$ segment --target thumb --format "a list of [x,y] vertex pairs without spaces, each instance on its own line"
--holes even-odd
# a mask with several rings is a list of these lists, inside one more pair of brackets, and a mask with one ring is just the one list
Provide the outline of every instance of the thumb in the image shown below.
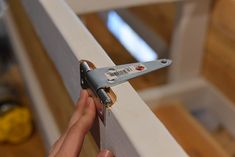
[[112,153],[108,150],[103,150],[96,156],[99,157],[114,157]]

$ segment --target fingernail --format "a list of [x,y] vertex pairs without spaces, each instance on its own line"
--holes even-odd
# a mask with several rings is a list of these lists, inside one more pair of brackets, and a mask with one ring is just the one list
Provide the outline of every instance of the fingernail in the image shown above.
[[82,89],[80,95],[81,99],[82,98],[85,96],[86,92],[86,90]]
[[79,97],[80,100],[86,98],[87,96],[88,95],[86,90],[82,89],[80,95],[80,99]]
[[86,97],[86,93],[87,91],[83,89],[80,91],[80,94],[79,99],[78,99],[76,104],[74,105],[77,106],[77,105],[79,101],[79,100],[84,99],[85,95]]

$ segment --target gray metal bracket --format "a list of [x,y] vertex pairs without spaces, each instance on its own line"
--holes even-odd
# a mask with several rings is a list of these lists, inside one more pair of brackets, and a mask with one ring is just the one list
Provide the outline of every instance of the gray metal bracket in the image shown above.
[[89,63],[86,61],[81,61],[80,65],[81,81],[81,85],[83,89],[88,89],[88,88],[92,90],[94,94],[98,96],[101,102],[104,106],[105,108],[109,107],[114,103],[106,91],[111,87],[122,83],[127,81],[131,79],[151,72],[168,66],[172,63],[172,61],[168,59],[161,59],[157,60],[148,62],[143,62],[127,64],[114,66],[94,69],[90,67]]

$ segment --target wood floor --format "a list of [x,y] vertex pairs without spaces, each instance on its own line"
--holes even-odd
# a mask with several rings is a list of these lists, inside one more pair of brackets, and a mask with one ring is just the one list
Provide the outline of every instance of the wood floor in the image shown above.
[[180,103],[173,103],[171,104],[164,104],[161,106],[155,109],[154,112],[156,115],[163,123],[177,141],[189,155],[191,157],[231,157],[216,141],[195,119],[188,113]]
[[26,142],[19,144],[15,145],[7,144],[0,144],[0,157],[42,157],[46,156],[46,152],[44,147],[42,141],[41,137],[38,131],[36,129],[33,134]]
[[220,143],[223,149],[227,151],[226,152],[232,157],[235,157],[235,139],[226,129],[222,128],[218,128],[218,129],[212,132],[212,135],[217,142]]
[[[37,128],[36,121],[34,121],[34,127],[33,134],[26,141],[19,144],[12,144],[0,143],[0,157],[33,157],[41,157],[46,155],[46,152],[42,138]],[[0,81],[4,82],[8,84],[17,89],[18,94],[22,104],[30,109],[30,104],[31,102],[26,94],[25,86],[24,84],[18,68],[17,65],[12,65],[5,75],[4,75],[0,77]]]

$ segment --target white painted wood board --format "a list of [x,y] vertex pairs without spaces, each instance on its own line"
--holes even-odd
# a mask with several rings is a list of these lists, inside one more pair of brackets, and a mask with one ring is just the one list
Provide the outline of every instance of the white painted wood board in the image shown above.
[[195,98],[201,97],[204,95],[207,88],[204,79],[198,78],[192,78],[194,79],[183,81],[178,83],[174,83],[157,87],[150,88],[145,90],[139,91],[139,94],[144,101],[149,105],[149,107],[153,109],[153,108],[157,107],[157,106],[159,102],[178,101],[178,100],[182,101],[182,103],[186,104],[190,104],[190,106],[197,106],[197,102]]
[[170,69],[169,77],[170,82],[177,82],[186,80],[194,78],[199,76],[201,68],[204,49],[205,36],[206,36],[211,5],[211,0],[191,0],[193,1],[178,2],[178,11],[176,20],[174,33],[172,39],[170,54],[173,61],[173,64]]
[[31,98],[32,102],[32,106],[34,110],[34,113],[36,113],[36,118],[38,121],[38,123],[40,131],[43,135],[43,140],[48,151],[60,135],[60,132],[58,127],[53,116],[48,107],[49,106],[47,101],[40,86],[40,84],[37,79],[34,70],[32,69],[32,65],[26,53],[26,51],[20,38],[10,12],[11,11],[7,10],[4,16],[4,23],[7,27],[7,31],[12,43],[14,53],[16,57],[25,82],[29,91],[29,94]]
[[208,93],[206,101],[208,101],[205,103],[209,104],[209,108],[217,115],[219,121],[233,136],[234,138],[235,136],[235,105],[224,95],[213,85],[208,82]]
[[213,85],[203,78],[199,77],[200,78],[195,78],[190,80],[178,83],[171,84],[164,86],[156,88],[149,89],[138,92],[143,99],[148,104],[150,108],[154,109],[162,104],[167,104],[167,102],[173,102],[178,101],[185,105],[186,109],[187,108],[191,111],[196,110],[202,108],[209,110],[214,114],[216,118],[215,120],[228,130],[235,138],[235,127],[234,123],[235,119],[235,105],[227,98]]
[[66,0],[70,7],[78,14],[93,12],[103,11],[106,10],[122,8],[131,7],[133,6],[144,5],[155,3],[163,3],[170,2],[183,1],[181,0],[97,0]]
[[[79,60],[86,59],[94,63],[98,67],[114,65],[102,48],[97,43],[93,37],[89,33],[75,14],[63,0],[23,0],[24,6],[36,30],[36,31],[60,74],[70,95],[74,102],[77,100],[80,91]],[[109,149],[115,154],[116,157],[135,157],[139,156],[144,157],[153,157],[157,156],[172,157],[182,157],[187,156],[162,124],[151,111],[134,90],[128,82],[113,88],[113,90],[117,96],[117,102],[110,108],[106,114],[106,126],[100,124],[101,140],[101,147]]]

